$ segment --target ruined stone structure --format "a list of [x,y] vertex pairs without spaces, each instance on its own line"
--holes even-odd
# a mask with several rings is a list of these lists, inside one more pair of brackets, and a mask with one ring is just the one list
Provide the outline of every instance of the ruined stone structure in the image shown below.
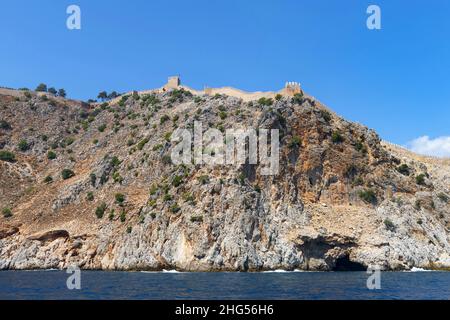
[[172,76],[168,78],[168,82],[167,83],[164,87],[166,89],[177,89],[180,85],[181,84],[180,77],[178,76]]
[[282,91],[281,89],[282,93],[283,93],[287,95],[292,96],[296,94],[301,92],[300,84],[297,82],[286,82],[285,87]]
[[209,96],[218,94],[231,96],[240,98],[246,101],[257,100],[262,97],[269,98],[275,98],[276,95],[279,94],[286,96],[293,96],[298,93],[302,92],[299,82],[286,82],[285,87],[279,91],[255,92],[248,92],[238,89],[230,87],[210,88],[212,87],[205,86],[203,90],[196,90],[185,85],[181,85],[181,81],[179,76],[172,76],[168,78],[168,82],[161,88],[163,91],[177,89],[184,89],[198,95],[207,95]]

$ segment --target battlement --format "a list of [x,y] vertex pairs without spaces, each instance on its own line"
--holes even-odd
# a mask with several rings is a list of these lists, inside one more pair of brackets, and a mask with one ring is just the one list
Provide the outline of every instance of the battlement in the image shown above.
[[302,92],[299,82],[286,82],[284,88],[276,92],[272,91],[262,92],[248,92],[231,87],[227,87],[213,88],[206,86],[201,90],[196,90],[189,87],[181,84],[180,76],[172,76],[168,78],[167,83],[161,88],[163,91],[177,89],[184,89],[198,95],[209,95],[221,94],[240,98],[246,101],[257,100],[262,97],[269,98],[275,98],[276,95],[279,94],[286,96],[293,96],[298,93]]
[[282,92],[288,95],[292,96],[298,93],[301,93],[301,90],[300,83],[296,82],[286,82],[284,89],[283,88]]

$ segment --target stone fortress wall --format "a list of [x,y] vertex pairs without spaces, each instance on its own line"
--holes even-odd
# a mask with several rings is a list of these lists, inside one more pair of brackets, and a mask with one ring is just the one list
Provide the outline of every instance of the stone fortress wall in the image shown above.
[[182,88],[191,92],[197,95],[212,95],[221,94],[230,96],[240,98],[244,101],[249,101],[256,100],[263,97],[268,98],[274,98],[278,94],[286,96],[293,96],[297,93],[301,93],[301,88],[299,83],[295,82],[287,82],[284,88],[276,92],[270,91],[264,92],[260,91],[254,92],[249,92],[241,90],[236,88],[230,87],[225,87],[215,88],[205,87],[204,90],[196,90],[187,86],[182,85],[181,81],[179,76],[172,76],[174,77],[169,77],[168,82],[161,88],[156,90],[164,91]]

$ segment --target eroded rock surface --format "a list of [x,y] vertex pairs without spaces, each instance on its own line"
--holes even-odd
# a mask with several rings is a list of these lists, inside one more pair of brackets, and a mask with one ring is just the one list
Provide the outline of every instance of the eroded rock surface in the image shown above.
[[[245,102],[237,98],[222,96],[194,96],[188,92],[176,91],[128,96],[110,103],[88,105],[50,96],[46,99],[34,94],[0,95],[1,148],[14,153],[15,159],[0,161],[0,209],[9,208],[12,214],[0,218],[0,269],[65,268],[73,264],[88,269],[129,270],[150,270],[173,269],[194,271],[299,269],[308,270],[335,270],[365,268],[372,264],[393,270],[417,267],[450,267],[449,217],[450,161],[424,158],[381,142],[374,131],[339,117],[310,96],[282,97],[278,100]],[[236,166],[173,165],[169,156],[174,147],[169,135],[177,128],[192,129],[195,121],[201,122],[205,130],[212,127],[222,130],[240,128],[280,129],[280,172],[272,176],[261,175],[261,164]],[[73,176],[62,178],[64,168],[73,171]],[[27,148],[18,149],[20,140],[26,140]]]

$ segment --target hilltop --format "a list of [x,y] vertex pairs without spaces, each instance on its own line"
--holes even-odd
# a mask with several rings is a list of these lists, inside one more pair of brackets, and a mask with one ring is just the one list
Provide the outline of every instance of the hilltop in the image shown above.
[[[172,269],[198,271],[298,269],[313,270],[363,269],[374,264],[390,270],[409,269],[413,267],[450,268],[449,205],[450,162],[421,157],[382,142],[374,130],[341,118],[314,98],[300,91],[285,94],[275,93],[252,95],[247,99],[228,91],[200,92],[177,86],[144,92],[134,92],[103,103],[86,103],[36,92],[0,89],[0,208],[4,214],[0,217],[0,269],[65,268],[74,263],[85,269],[142,270]],[[260,165],[225,166],[173,165],[170,158],[172,148],[171,133],[177,128],[192,128],[195,120],[221,131],[238,127],[276,129],[280,130],[280,172],[273,176],[260,175]]]

